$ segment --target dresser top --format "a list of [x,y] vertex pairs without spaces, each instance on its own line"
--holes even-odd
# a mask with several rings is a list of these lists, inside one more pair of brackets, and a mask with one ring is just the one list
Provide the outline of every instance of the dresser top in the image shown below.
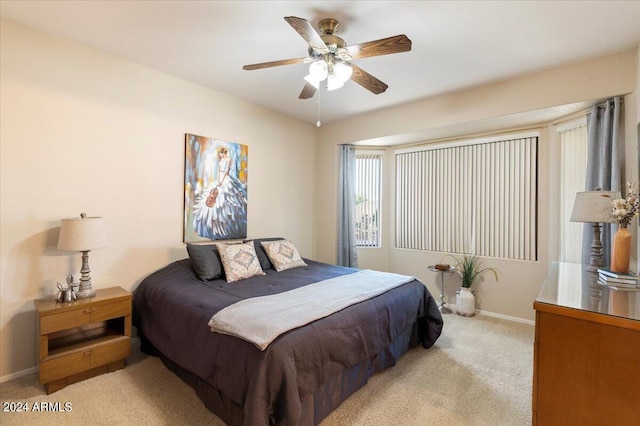
[[536,299],[537,303],[544,303],[561,307],[575,309],[587,312],[640,321],[640,291],[634,291],[614,290],[598,283],[598,273],[592,273],[584,270],[584,265],[564,262],[552,262],[546,277]]

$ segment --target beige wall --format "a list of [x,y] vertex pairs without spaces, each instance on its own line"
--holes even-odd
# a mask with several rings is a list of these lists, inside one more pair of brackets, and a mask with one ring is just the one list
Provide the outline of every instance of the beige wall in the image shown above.
[[[317,162],[316,174],[316,255],[319,260],[331,262],[335,260],[336,233],[321,232],[317,230],[335,229],[337,158],[337,144],[367,142],[377,137],[414,134],[446,126],[467,125],[474,122],[578,102],[592,101],[614,95],[633,93],[636,87],[637,50],[627,52],[552,69],[489,85],[449,94],[376,112],[322,127],[316,154]],[[550,180],[553,137],[551,125],[541,128],[539,155],[539,260],[535,262],[514,261],[498,259],[484,259],[483,265],[495,267],[500,272],[500,281],[495,283],[488,279],[476,288],[478,299],[477,307],[486,311],[531,320],[534,316],[532,304],[550,262],[555,260],[556,242],[551,226],[556,216],[552,214],[556,196],[554,181]],[[383,246],[376,253],[374,249],[359,250],[360,267],[389,270],[395,272],[413,275],[423,280],[435,296],[440,293],[435,281],[435,274],[429,272],[426,267],[442,260],[443,254],[439,253],[395,249],[391,243],[393,236],[393,182],[387,188],[385,224],[389,229],[390,238],[383,240]],[[626,123],[633,122],[636,115],[633,95],[625,98]],[[628,123],[625,127],[629,155],[635,149],[636,131]],[[455,291],[460,281],[452,280],[446,284],[446,300],[455,303]],[[385,170],[393,174],[393,166],[388,164]],[[388,159],[393,156],[393,149],[388,149]],[[323,179],[323,185],[317,185],[319,179]],[[634,170],[628,169],[629,177]],[[634,168],[637,176],[637,164]]]
[[184,133],[191,133],[249,145],[248,208],[249,237],[283,235],[294,241],[304,256],[313,257],[313,196],[315,127],[231,97],[98,51],[3,20],[1,26],[1,106],[1,226],[0,378],[34,367],[37,359],[36,320],[32,299],[53,294],[55,283],[70,273],[79,274],[80,256],[56,250],[60,218],[77,215],[82,211],[107,218],[109,246],[89,254],[95,288],[119,285],[131,291],[145,275],[170,262],[186,256],[182,240]]

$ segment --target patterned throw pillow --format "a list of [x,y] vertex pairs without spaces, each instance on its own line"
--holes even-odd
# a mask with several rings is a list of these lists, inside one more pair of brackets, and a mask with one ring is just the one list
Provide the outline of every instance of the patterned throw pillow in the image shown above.
[[221,243],[217,244],[218,249],[225,273],[226,281],[229,283],[259,275],[265,275],[260,265],[254,246],[253,241],[241,244],[227,244]]
[[301,257],[292,242],[285,240],[278,241],[270,241],[272,242],[263,241],[262,245],[266,253],[277,272],[303,266],[308,266]]
[[[269,269],[273,269],[273,265],[272,265],[261,244],[262,241],[269,241],[284,240],[284,238],[278,237],[273,237],[269,238],[265,238],[253,239],[254,243],[254,247],[260,263],[263,270],[265,271]],[[252,241],[248,239],[244,239],[243,243],[250,241]]]

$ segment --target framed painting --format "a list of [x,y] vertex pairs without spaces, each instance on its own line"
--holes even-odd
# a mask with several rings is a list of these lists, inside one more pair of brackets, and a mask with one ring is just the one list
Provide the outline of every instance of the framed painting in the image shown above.
[[247,190],[248,146],[185,133],[185,168],[184,191],[184,242],[193,242],[247,238]]

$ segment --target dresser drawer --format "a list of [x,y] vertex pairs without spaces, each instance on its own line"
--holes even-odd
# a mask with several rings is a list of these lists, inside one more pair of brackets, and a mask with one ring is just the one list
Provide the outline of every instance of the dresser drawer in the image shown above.
[[80,348],[72,351],[64,352],[45,358],[40,365],[40,383],[47,383],[106,364],[126,358],[131,353],[131,339],[127,336],[117,336],[105,341]]

